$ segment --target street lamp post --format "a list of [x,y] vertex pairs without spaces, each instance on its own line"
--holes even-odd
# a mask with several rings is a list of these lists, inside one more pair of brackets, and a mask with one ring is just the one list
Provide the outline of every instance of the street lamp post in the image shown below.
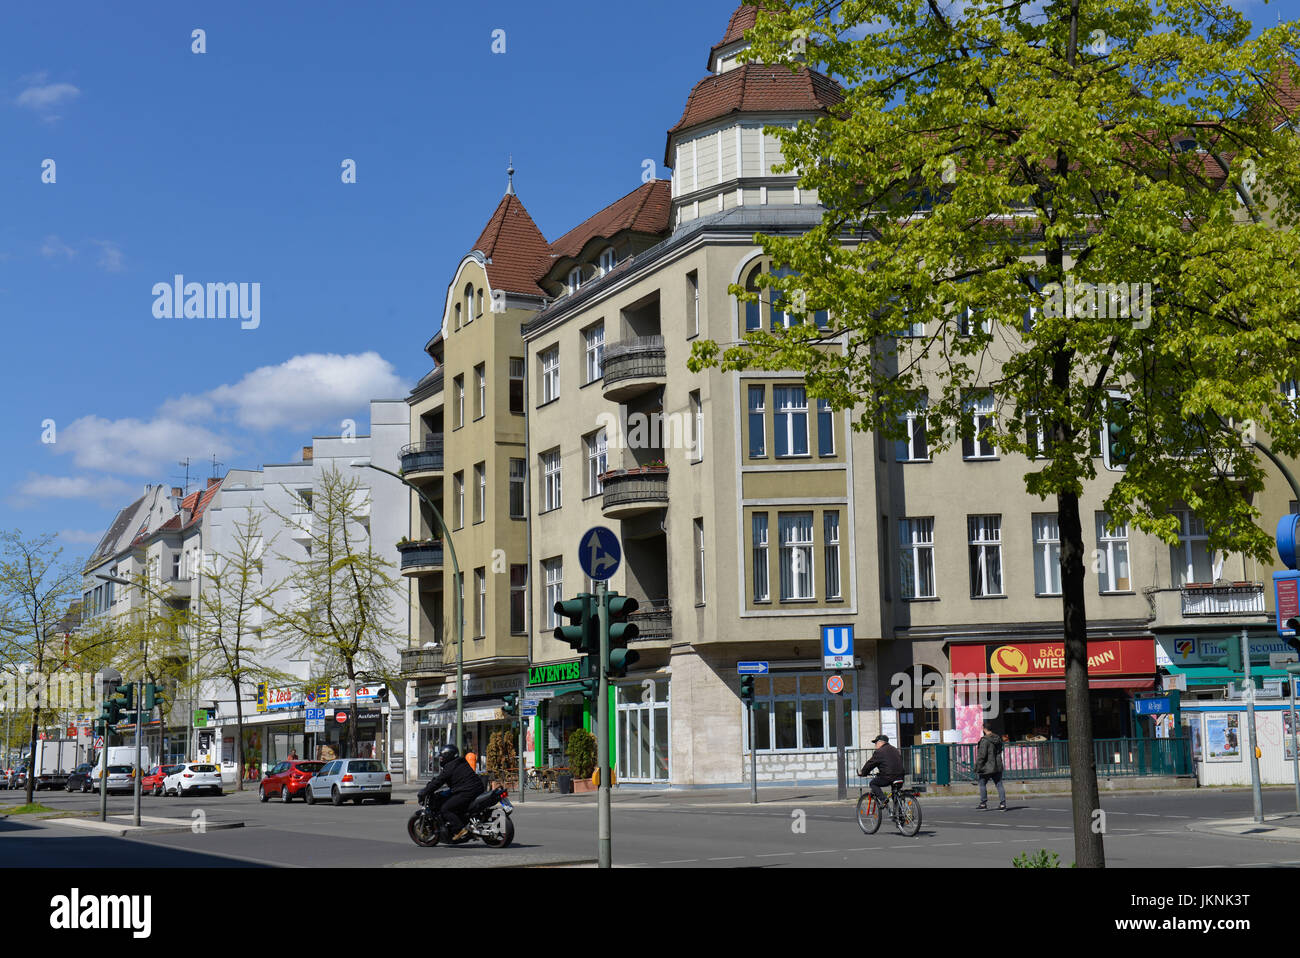
[[441,532],[452,560],[455,597],[455,625],[457,640],[456,719],[457,735],[457,748],[464,755],[463,715],[463,597],[461,593],[460,572],[456,553],[450,532],[447,528],[440,511],[430,498],[418,487],[399,474],[377,466],[365,459],[356,459],[349,464],[354,468],[369,468],[393,477],[416,492],[432,512]]

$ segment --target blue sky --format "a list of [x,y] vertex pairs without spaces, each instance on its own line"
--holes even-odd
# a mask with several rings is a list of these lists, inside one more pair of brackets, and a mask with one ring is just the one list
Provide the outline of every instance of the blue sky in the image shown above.
[[[574,0],[564,3],[266,2],[83,2],[9,5],[0,17],[0,318],[6,339],[0,432],[0,528],[59,533],[71,553],[86,554],[116,512],[152,483],[176,484],[186,456],[200,485],[213,453],[226,468],[292,460],[313,435],[335,434],[348,417],[365,429],[367,398],[400,398],[431,366],[421,347],[436,330],[447,283],[505,191],[507,155],[514,153],[516,189],[548,239],[640,185],[643,159],[661,163],[665,138],[736,5],[730,0],[664,0],[652,5]],[[238,319],[156,319],[152,288],[180,273],[189,281],[260,283],[258,328],[242,330]],[[1258,24],[1295,16],[1300,3],[1240,2]],[[341,183],[343,160],[356,161],[357,183]],[[205,31],[206,53],[192,52],[194,29]],[[54,160],[55,183],[41,182],[46,159]],[[492,52],[495,30],[504,30],[505,53]]]
[[[575,0],[564,5],[353,2],[179,4],[171,2],[96,3],[8,5],[0,22],[0,314],[7,345],[0,423],[0,528],[60,532],[72,553],[87,553],[114,513],[152,482],[173,482],[188,455],[201,484],[212,453],[229,468],[292,460],[312,435],[335,434],[346,417],[366,428],[366,399],[401,397],[432,365],[421,348],[437,328],[447,282],[505,192],[507,155],[513,152],[517,191],[549,239],[640,184],[643,158],[662,162],[664,139],[735,7],[730,0],[667,0],[652,6]],[[234,319],[155,319],[152,287],[179,273],[188,281],[261,283],[260,326],[246,330]],[[356,161],[357,183],[341,183],[341,162]],[[192,53],[192,30],[205,30],[206,53]],[[493,30],[505,30],[505,53],[492,53]],[[45,159],[55,160],[55,183],[41,182]],[[42,443],[45,420],[54,420],[54,443]]]

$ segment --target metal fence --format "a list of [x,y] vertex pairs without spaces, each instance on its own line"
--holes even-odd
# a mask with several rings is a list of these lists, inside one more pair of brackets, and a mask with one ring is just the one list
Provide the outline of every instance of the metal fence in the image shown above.
[[[1138,738],[1094,739],[1093,748],[1097,776],[1102,778],[1156,775],[1191,775],[1193,771],[1189,739],[1180,736],[1160,739]],[[975,766],[978,744],[932,744],[901,748],[909,782],[919,784],[944,784],[979,781]],[[1025,781],[1045,779],[1064,779],[1070,776],[1069,743],[1065,740],[1048,740],[1041,742],[1022,742],[1006,744],[1002,753],[1004,781]],[[872,753],[871,749],[846,749],[850,787],[865,787],[866,781],[857,773]]]

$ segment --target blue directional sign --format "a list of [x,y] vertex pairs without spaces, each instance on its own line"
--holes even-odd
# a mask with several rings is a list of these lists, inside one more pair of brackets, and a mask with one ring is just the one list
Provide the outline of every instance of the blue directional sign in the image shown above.
[[769,663],[766,661],[743,661],[738,663],[737,670],[739,674],[743,675],[747,674],[766,675],[769,671]]
[[1170,699],[1166,697],[1155,697],[1135,700],[1135,710],[1138,715],[1146,715],[1167,714],[1171,712]]
[[847,669],[854,669],[854,627],[850,625],[840,625],[836,626],[822,626],[823,667],[830,670]]
[[607,580],[615,574],[621,564],[621,548],[617,534],[605,527],[597,526],[590,529],[581,536],[579,547],[579,559],[582,570],[591,579],[597,581]]

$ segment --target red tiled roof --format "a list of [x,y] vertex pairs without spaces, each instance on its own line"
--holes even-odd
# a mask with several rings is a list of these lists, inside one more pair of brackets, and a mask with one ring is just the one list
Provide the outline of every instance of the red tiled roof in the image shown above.
[[692,90],[681,118],[668,132],[665,162],[670,168],[673,164],[670,148],[673,136],[681,131],[736,112],[776,113],[785,112],[821,112],[842,102],[845,96],[837,82],[819,72],[803,67],[792,73],[788,67],[757,64],[746,64],[722,74],[703,78]]
[[509,192],[503,198],[473,247],[483,253],[489,261],[486,268],[491,288],[528,295],[541,296],[546,295],[535,280],[550,266],[549,245],[517,196]]
[[183,499],[180,506],[181,510],[191,510],[190,520],[182,524],[182,514],[178,513],[151,532],[143,527],[132,544],[137,544],[152,538],[159,533],[187,529],[195,525],[201,518],[203,513],[219,490],[223,480],[218,480],[206,488],[189,494]]
[[738,7],[731,17],[726,31],[723,38],[711,48],[707,68],[712,70],[714,57],[719,49],[742,39],[745,32],[757,24],[758,8],[755,4],[745,3]]
[[661,234],[669,228],[671,200],[671,183],[667,180],[651,180],[608,206],[561,236],[550,245],[551,252],[560,256],[576,257],[588,242],[597,237],[611,237],[625,229],[650,234]]

